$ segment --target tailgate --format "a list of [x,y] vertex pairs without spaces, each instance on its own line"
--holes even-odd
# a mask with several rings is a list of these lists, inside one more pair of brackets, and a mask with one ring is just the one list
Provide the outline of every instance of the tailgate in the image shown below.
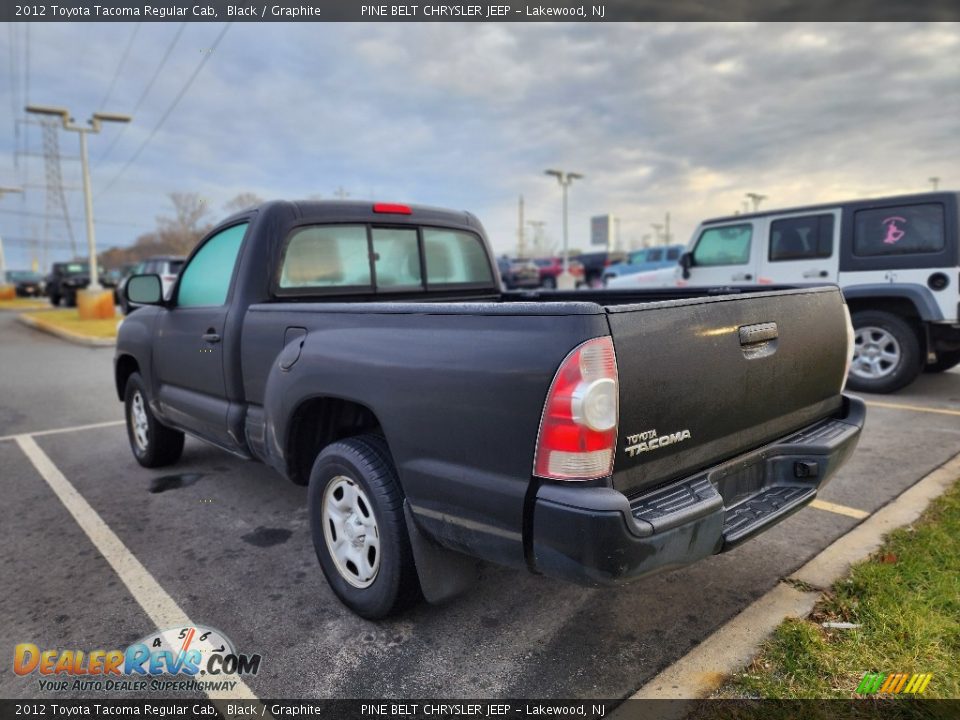
[[614,487],[628,495],[693,473],[775,439],[835,412],[841,405],[840,388],[845,369],[846,335],[842,296],[836,287],[719,296],[607,308],[617,359],[620,388],[619,435],[613,475]]

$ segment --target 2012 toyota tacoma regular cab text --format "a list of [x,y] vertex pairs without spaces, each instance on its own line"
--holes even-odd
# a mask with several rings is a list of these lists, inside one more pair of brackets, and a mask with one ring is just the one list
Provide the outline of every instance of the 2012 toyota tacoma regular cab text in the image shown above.
[[219,225],[194,249],[167,300],[156,275],[134,276],[125,288],[130,301],[148,306],[125,319],[120,329],[115,360],[116,388],[125,405],[130,446],[141,466],[156,467],[177,461],[187,432],[242,457],[260,460],[307,489],[312,536],[320,564],[336,595],[355,612],[379,618],[421,595],[434,602],[467,587],[477,558],[590,585],[626,581],[660,569],[678,567],[733,547],[805,505],[854,450],[864,419],[864,403],[842,393],[853,337],[843,298],[836,287],[624,291],[502,292],[494,257],[478,219],[466,212],[370,203],[277,201],[233,216]]

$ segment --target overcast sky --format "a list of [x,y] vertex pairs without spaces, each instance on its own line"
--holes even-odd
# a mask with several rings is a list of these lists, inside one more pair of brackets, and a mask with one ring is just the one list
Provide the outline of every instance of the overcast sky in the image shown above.
[[[956,25],[864,24],[608,24],[238,24],[231,26],[183,98],[126,172],[116,177],[157,124],[223,29],[221,24],[196,23],[184,27],[162,71],[109,155],[100,159],[122,129],[111,125],[90,140],[99,247],[129,244],[169,209],[169,191],[197,191],[211,204],[215,220],[230,197],[247,190],[268,198],[332,197],[339,187],[356,198],[414,202],[472,210],[483,221],[498,251],[513,251],[517,235],[517,197],[525,196],[527,219],[544,221],[548,238],[559,243],[561,232],[560,192],[555,180],[541,174],[550,166],[585,174],[570,193],[571,245],[587,246],[590,215],[610,213],[620,216],[623,242],[638,241],[670,210],[675,240],[685,243],[699,219],[740,209],[746,191],[766,194],[765,208],[929,189],[931,176],[942,177],[941,187],[960,189],[960,28]],[[131,113],[182,26],[175,23],[23,24],[4,27],[0,95],[0,185],[28,185],[24,199],[9,195],[0,202],[0,231],[7,240],[8,267],[27,267],[31,258],[25,238],[44,236],[46,200],[43,157],[13,161],[17,141],[42,154],[40,128],[14,125],[24,102],[68,106],[79,120],[96,110]],[[78,135],[60,132],[64,184],[79,188]],[[82,193],[66,190],[77,243],[85,242]],[[50,222],[52,260],[70,255],[63,222]]]

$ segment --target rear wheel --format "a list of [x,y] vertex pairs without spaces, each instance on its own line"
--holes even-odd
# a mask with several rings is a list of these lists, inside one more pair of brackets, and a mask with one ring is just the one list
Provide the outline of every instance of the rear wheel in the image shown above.
[[160,423],[154,416],[149,406],[145,386],[139,373],[132,373],[127,382],[125,392],[126,425],[131,449],[138,463],[145,467],[160,467],[174,463],[180,458],[184,444],[184,434]]
[[960,363],[960,350],[954,350],[952,351],[938,351],[936,362],[927,364],[924,368],[924,372],[929,373],[935,373],[947,371]]
[[557,285],[556,278],[552,276],[548,276],[543,279],[542,285],[544,289],[556,289]]
[[312,538],[320,565],[332,589],[342,602],[357,614],[368,619],[380,619],[420,598],[420,590],[404,516],[403,499],[396,472],[385,441],[377,435],[363,435],[333,443],[322,451],[315,462],[311,474],[308,493]]
[[922,360],[919,337],[909,323],[899,316],[881,311],[863,311],[852,314],[855,340],[854,353],[848,380],[849,387],[860,392],[889,393],[901,389],[915,380],[922,370]]
[[52,306],[57,307],[60,305],[61,297],[59,294],[54,294],[50,296],[50,301]]

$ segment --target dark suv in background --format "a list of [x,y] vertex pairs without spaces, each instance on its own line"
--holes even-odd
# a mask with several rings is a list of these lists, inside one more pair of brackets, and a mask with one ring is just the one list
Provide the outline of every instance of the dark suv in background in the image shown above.
[[[46,293],[53,306],[60,306],[61,300],[65,300],[68,307],[75,307],[77,303],[77,292],[87,287],[90,282],[89,262],[61,262],[52,264],[51,271],[46,280]],[[115,284],[107,275],[102,266],[99,270],[99,279],[102,286],[106,289],[113,289]]]
[[584,273],[584,283],[590,287],[602,287],[605,269],[611,265],[623,262],[627,256],[626,252],[616,251],[603,251],[580,254],[574,258],[583,265]]

